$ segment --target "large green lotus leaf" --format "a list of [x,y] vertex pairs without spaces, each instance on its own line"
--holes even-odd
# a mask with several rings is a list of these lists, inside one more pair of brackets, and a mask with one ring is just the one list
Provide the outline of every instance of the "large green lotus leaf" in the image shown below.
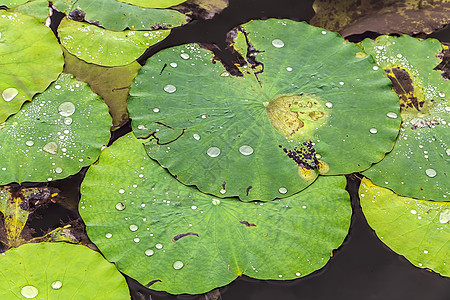
[[63,49],[65,61],[64,72],[72,74],[79,80],[88,83],[93,91],[102,97],[103,101],[108,105],[110,114],[113,120],[113,124],[112,131],[118,128],[129,121],[127,107],[127,103],[129,88],[138,71],[142,66],[136,62],[123,66],[115,67],[106,67],[87,63],[68,52],[67,50]]
[[169,27],[175,27],[186,23],[185,15],[173,10],[145,8],[131,5],[114,0],[55,0],[52,5],[59,10],[67,14],[76,10],[84,12],[86,14],[85,18],[91,21],[99,22],[101,26],[107,29],[120,31],[125,29],[148,30],[161,25]]
[[4,122],[9,116],[19,111],[24,102],[31,99],[35,94],[43,91],[47,88],[51,81],[55,80],[61,72],[63,67],[63,58],[61,49],[52,31],[41,23],[35,18],[15,12],[9,12],[1,10],[0,13],[0,67],[2,71],[0,74],[0,90],[1,94],[0,101],[0,123]]
[[25,3],[14,8],[13,10],[21,13],[31,15],[37,18],[39,21],[44,22],[47,18],[49,15],[49,2],[46,0],[30,0]]
[[96,26],[85,23],[73,21],[64,18],[58,28],[61,44],[72,54],[89,63],[93,63],[104,66],[117,66],[129,64],[133,62],[150,46],[162,40],[169,35],[170,30],[141,31],[129,30],[117,32],[106,30]]
[[110,135],[111,117],[109,116],[107,107],[98,96],[91,91],[87,84],[75,80],[72,75],[62,74],[58,80],[54,83],[43,93],[35,97],[32,102],[26,103],[21,111],[7,120],[0,130],[0,185],[7,184],[11,182],[22,182],[26,181],[39,182],[61,179],[76,173],[83,167],[92,164],[97,158],[103,145],[107,145]]
[[403,122],[399,136],[394,148],[382,161],[363,173],[377,185],[389,188],[398,194],[414,198],[438,201],[449,201],[449,182],[448,172],[450,165],[450,146],[448,142],[448,134],[450,122],[450,84],[442,78],[440,70],[432,70],[441,61],[437,56],[443,49],[439,41],[432,39],[420,40],[405,35],[398,38],[387,36],[380,37],[374,41],[367,39],[360,43],[364,50],[375,58],[380,67],[386,70],[388,76],[393,82],[394,90],[398,92],[402,109],[401,116]]
[[118,0],[118,1],[127,3],[138,6],[150,8],[166,8],[177,5],[186,1],[187,0],[155,0],[151,1],[145,0]]
[[446,0],[420,1],[414,0],[349,0],[345,1],[337,0],[316,0],[313,5],[316,14],[311,20],[312,25],[323,27],[333,31],[337,31],[345,37],[355,34],[361,34],[367,31],[377,32],[382,34],[397,33],[411,34],[424,33],[428,34],[436,30],[441,28],[450,22],[450,2]]
[[290,197],[270,202],[242,202],[237,198],[218,199],[179,182],[148,157],[142,143],[130,133],[103,151],[98,162],[89,169],[81,187],[80,213],[87,227],[88,235],[109,261],[115,262],[119,270],[145,284],[154,283],[150,288],[176,294],[184,293],[198,294],[227,284],[242,274],[259,279],[292,279],[304,276],[324,266],[330,258],[330,253],[342,243],[349,228],[351,213],[349,196],[345,190],[345,178],[341,176],[321,177],[305,191]]
[[[165,167],[183,183],[198,186],[200,190],[219,196],[238,196],[244,200],[268,200],[293,194],[305,188],[316,178],[318,171],[331,175],[362,171],[381,159],[393,146],[400,120],[387,117],[387,113],[399,113],[398,100],[382,70],[378,70],[370,57],[364,56],[356,45],[346,42],[336,34],[306,24],[272,19],[265,21],[252,21],[244,26],[255,52],[248,54],[250,64],[253,59],[260,63],[256,69],[264,68],[262,73],[245,71],[242,77],[229,76],[221,64],[211,62],[213,54],[192,44],[164,50],[153,56],[139,72],[131,88],[128,107],[135,134],[140,138],[150,137],[146,144],[149,155]],[[242,33],[235,44],[245,46],[245,39]],[[242,55],[247,56],[243,46]]]
[[449,258],[450,254],[450,204],[446,202],[425,201],[400,196],[387,189],[374,185],[369,179],[363,178],[359,191],[362,209],[369,224],[384,243],[394,251],[404,256],[414,265],[423,268],[427,268],[439,273],[444,276],[450,276]]
[[0,0],[0,6],[5,6],[9,8],[15,7],[17,6],[25,3],[29,1],[27,0],[10,1],[6,1],[2,0],[1,2]]
[[21,299],[30,298],[54,300],[61,299],[130,299],[129,292],[125,279],[117,270],[113,264],[109,263],[98,253],[84,246],[61,243],[24,244],[18,248],[9,250],[0,256],[0,263],[2,267],[0,274],[0,299]]

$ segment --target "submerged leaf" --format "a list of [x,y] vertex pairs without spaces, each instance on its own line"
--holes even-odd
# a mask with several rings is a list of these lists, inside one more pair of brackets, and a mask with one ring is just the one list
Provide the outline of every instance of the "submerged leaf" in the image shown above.
[[362,208],[369,224],[384,243],[394,251],[404,256],[414,265],[423,268],[427,268],[439,273],[444,276],[450,276],[450,267],[448,259],[450,255],[450,204],[446,202],[427,201],[398,196],[389,190],[375,185],[369,180],[364,178],[359,189]]
[[81,188],[80,213],[87,227],[88,235],[109,261],[114,262],[121,271],[144,284],[153,283],[150,288],[176,294],[184,293],[198,294],[227,284],[242,274],[259,279],[292,279],[304,276],[324,266],[330,257],[330,253],[343,242],[350,224],[351,208],[348,194],[345,190],[345,178],[341,176],[321,177],[305,191],[287,198],[270,202],[243,203],[236,198],[218,199],[181,184],[147,156],[142,144],[130,133],[103,151],[98,163],[89,168]]
[[[236,42],[239,50],[249,63],[242,77],[231,76],[219,63],[212,64],[213,54],[192,44],[164,50],[154,55],[140,71],[131,87],[128,107],[135,135],[140,138],[151,138],[145,142],[148,153],[186,185],[197,185],[200,190],[220,197],[237,196],[244,200],[269,200],[294,194],[308,186],[320,173],[331,175],[362,171],[381,159],[393,146],[400,120],[387,117],[387,113],[399,113],[398,98],[391,90],[389,81],[368,56],[361,58],[358,46],[345,41],[336,34],[306,24],[272,19],[265,21],[252,21],[244,26],[251,45],[247,48],[245,35],[241,33]],[[287,189],[280,192],[280,187]]]
[[404,35],[398,38],[387,36],[381,36],[374,41],[367,39],[361,43],[361,47],[374,58],[392,80],[394,90],[398,93],[400,100],[402,124],[400,133],[394,148],[383,160],[364,172],[375,184],[392,189],[396,193],[404,196],[437,201],[449,201],[450,197],[448,172],[450,165],[450,146],[448,142],[448,134],[450,123],[450,84],[442,78],[439,70],[432,70],[439,62],[439,54],[443,49],[439,41],[433,39],[421,40]]
[[175,27],[186,23],[185,16],[177,11],[172,10],[145,8],[131,5],[114,0],[53,0],[54,7],[70,16],[73,15],[83,14],[87,20],[93,21],[107,29],[120,31],[126,29],[149,30],[155,27],[165,26],[166,27]]
[[64,72],[72,74],[79,80],[88,83],[92,90],[99,95],[108,106],[110,114],[113,120],[113,124],[112,131],[118,128],[129,121],[127,107],[127,103],[129,88],[138,71],[142,66],[136,62],[123,66],[115,67],[106,67],[87,63],[73,55],[63,48],[65,60]]
[[312,25],[319,26],[334,31],[338,31],[342,36],[346,37],[355,34],[361,34],[367,31],[377,32],[383,34],[396,33],[413,34],[424,33],[429,34],[436,30],[441,28],[450,22],[450,2],[447,0],[421,1],[413,0],[352,0],[348,1],[334,0],[316,0],[313,5],[316,14],[311,20]]
[[0,123],[4,122],[9,116],[18,112],[25,101],[31,100],[34,95],[45,90],[51,81],[55,80],[61,72],[63,67],[63,58],[61,49],[52,31],[33,17],[14,12],[9,12],[0,10],[0,67],[3,71],[0,75]]
[[8,119],[0,133],[0,185],[16,182],[20,183],[26,181],[41,182],[64,178],[79,172],[83,166],[87,166],[94,162],[100,153],[101,147],[109,142],[111,121],[106,105],[94,94],[86,84],[75,80],[71,75],[64,74],[43,93],[35,97],[31,103],[26,103],[21,111]]
[[0,255],[0,263],[2,267],[0,286],[0,298],[5,299],[29,298],[44,299],[130,299],[129,292],[125,279],[112,264],[108,263],[100,254],[84,246],[61,243],[40,243],[23,245],[16,249],[12,249]]
[[96,26],[80,22],[75,22],[64,18],[58,28],[61,44],[72,54],[89,63],[93,63],[104,66],[115,66],[126,65],[132,63],[150,46],[164,39],[170,32],[170,30],[141,31],[129,30],[117,32],[106,30]]

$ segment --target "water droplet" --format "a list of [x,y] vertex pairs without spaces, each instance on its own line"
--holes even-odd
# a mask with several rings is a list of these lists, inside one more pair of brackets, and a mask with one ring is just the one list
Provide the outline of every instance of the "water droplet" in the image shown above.
[[154,250],[150,249],[146,249],[148,250],[144,250],[146,251],[144,252],[146,256],[152,256],[154,254]]
[[389,112],[385,115],[390,118],[395,119],[398,117],[396,113],[392,112]]
[[155,245],[155,248],[158,249],[162,249],[163,247],[163,245],[159,243]]
[[284,187],[280,187],[278,191],[280,192],[278,193],[285,194],[287,193],[287,189]]
[[136,238],[138,237],[134,238],[134,242],[136,242],[136,243],[140,242],[140,238]]
[[66,117],[64,120],[64,124],[69,125],[71,125],[73,121],[74,120],[70,117]]
[[277,276],[280,278],[284,277],[280,274],[280,275]]
[[159,108],[154,108],[153,111],[154,112],[156,113],[160,111]]
[[378,132],[376,128],[372,128],[368,131],[370,131],[370,133],[375,134]]
[[292,67],[288,67],[285,69],[289,72],[290,72],[294,69]]
[[226,71],[223,72],[219,75],[222,77],[229,77],[230,75],[230,73]]
[[332,108],[333,106],[334,105],[330,102],[325,103],[325,106],[328,108]]
[[174,93],[176,91],[176,87],[173,85],[169,84],[164,87],[164,91],[168,93]]
[[210,147],[207,151],[208,156],[209,156],[214,158],[219,156],[221,152],[219,148],[217,147]]
[[200,138],[201,138],[199,134],[193,134],[193,138],[196,140],[200,140]]
[[437,172],[433,169],[429,168],[431,169],[427,169],[425,172],[427,176],[431,177],[435,177],[437,174]]
[[130,231],[134,231],[133,232],[138,230],[138,226],[133,224],[129,226]]
[[115,207],[117,210],[121,211],[125,209],[125,204],[124,204],[121,202],[120,202],[116,204]]
[[345,84],[342,80],[340,83],[339,81],[339,85],[341,85],[341,86]]
[[446,149],[446,154],[450,156],[450,149]]
[[61,89],[61,85],[55,85],[55,89],[59,89],[57,90]]
[[221,194],[225,194],[226,192],[226,190],[225,189],[221,189],[220,192]]
[[402,58],[402,54],[398,54],[396,55],[398,58]]
[[424,254],[428,254],[429,252],[426,250],[423,251]]
[[297,271],[296,276],[301,276],[301,274],[302,273],[298,272]]
[[28,299],[35,298],[38,294],[38,289],[36,287],[29,285],[27,285],[23,287],[22,286],[21,293],[25,298],[30,298]]
[[63,116],[67,117],[73,115],[76,109],[74,104],[71,102],[64,102],[58,107],[59,113],[62,117]]
[[373,70],[378,70],[380,68],[377,66],[373,66]]
[[443,98],[444,96],[445,98],[445,93],[443,92],[439,92],[439,96]]
[[215,205],[219,205],[220,204],[220,200],[218,199],[212,199],[212,204]]
[[111,233],[107,233],[106,232],[105,237],[109,239],[110,237],[111,239],[112,235]]
[[272,45],[277,48],[281,48],[285,46],[283,45],[285,45],[283,41],[279,39],[275,39],[272,41]]
[[51,287],[54,289],[60,289],[62,286],[63,285],[61,281],[57,280],[55,281],[51,284]]
[[30,147],[34,145],[34,142],[30,140],[28,141],[26,141],[26,145]]
[[54,142],[50,142],[46,144],[43,148],[43,150],[51,154],[57,154],[58,150],[58,145]]
[[63,171],[61,167],[57,167],[55,170],[55,172],[59,174],[63,172],[61,171]]
[[171,64],[170,62],[170,66],[174,68],[176,68],[178,66],[177,63],[173,62]]
[[179,261],[175,261],[173,264],[173,268],[176,270],[177,270],[181,269],[184,265],[183,262]]
[[439,218],[439,222],[443,224],[448,223],[450,220],[450,208],[446,208],[448,209],[443,209],[440,214]]
[[8,88],[4,90],[2,94],[3,99],[8,102],[12,100],[18,95],[19,91],[17,89],[13,88]]
[[328,33],[327,32],[323,30],[321,33],[324,35]]
[[189,59],[189,54],[185,53],[181,53],[183,54],[180,54],[181,58],[185,59],[185,60]]
[[117,191],[121,194],[124,194],[125,192],[125,190],[123,189],[119,189],[119,191]]
[[412,213],[410,214],[417,214],[417,211],[413,209],[409,211]]
[[192,207],[190,208],[194,210],[197,209],[197,206],[193,205],[194,206],[190,206]]
[[253,154],[253,150],[254,151],[252,147],[247,145],[244,145],[240,147],[239,150],[240,153],[246,156]]

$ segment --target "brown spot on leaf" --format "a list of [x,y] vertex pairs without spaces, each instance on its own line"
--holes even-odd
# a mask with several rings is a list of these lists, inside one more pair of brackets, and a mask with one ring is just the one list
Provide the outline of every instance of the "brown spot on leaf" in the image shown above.
[[402,68],[398,67],[394,67],[391,69],[386,69],[385,71],[388,77],[392,81],[394,91],[396,92],[399,97],[400,103],[400,107],[404,109],[412,108],[419,111],[423,108],[424,102],[422,99],[419,99],[418,95],[422,95],[423,93],[418,87],[414,88],[413,81],[408,71]]
[[187,233],[179,234],[175,236],[174,237],[172,240],[174,242],[175,242],[182,238],[187,236],[192,235],[199,237],[200,236],[196,233],[190,232]]
[[247,227],[256,227],[256,225],[252,223],[250,223],[247,221],[240,221],[238,222],[246,226]]
[[441,74],[444,80],[450,80],[450,49],[446,49],[445,51],[441,52],[438,54],[438,58],[439,58],[442,60],[439,65],[434,68],[433,70],[439,70],[443,72]]

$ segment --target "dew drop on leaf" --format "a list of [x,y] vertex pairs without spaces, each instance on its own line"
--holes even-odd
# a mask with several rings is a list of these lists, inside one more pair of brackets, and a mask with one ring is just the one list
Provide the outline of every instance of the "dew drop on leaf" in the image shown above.
[[278,191],[280,192],[278,193],[285,194],[287,193],[287,189],[284,187],[280,187]]
[[111,239],[112,235],[111,233],[107,233],[106,232],[105,237],[109,239],[110,237]]
[[57,154],[58,150],[58,145],[54,142],[50,142],[46,144],[43,148],[43,150],[51,154]]
[[396,119],[398,117],[396,113],[392,112],[389,112],[385,115],[388,117],[392,119]]
[[155,245],[155,248],[158,249],[162,249],[163,247],[163,245],[159,243]]
[[134,231],[133,232],[138,230],[138,226],[133,224],[129,226],[130,231]]
[[55,170],[56,173],[59,174],[63,172],[61,171],[63,171],[61,167],[57,167]]
[[183,53],[179,56],[182,56],[180,57],[186,60],[189,59],[189,54],[185,53]]
[[59,112],[59,113],[62,117],[63,116],[67,117],[73,115],[75,111],[75,105],[71,102],[62,102],[58,108]]
[[26,141],[26,145],[30,147],[34,145],[34,142],[30,140],[28,141]]
[[173,62],[171,64],[170,62],[170,66],[174,68],[176,68],[178,66],[177,63]]
[[288,67],[285,69],[289,72],[290,72],[294,69],[292,67]]
[[375,128],[371,128],[369,131],[371,132],[369,133],[375,134],[379,131]]
[[443,209],[440,214],[439,217],[439,222],[443,224],[448,223],[450,220],[450,208],[446,208],[448,209]]
[[159,108],[155,108],[154,107],[153,112],[158,113],[160,111]]
[[62,286],[63,285],[61,281],[57,280],[55,281],[51,284],[51,287],[54,289],[60,289]]
[[435,177],[437,174],[437,172],[433,169],[429,168],[431,169],[427,169],[425,172],[427,176],[431,177]]
[[175,261],[173,265],[173,267],[175,270],[179,270],[180,269],[184,266],[183,262],[179,261]]
[[146,251],[144,252],[146,256],[152,256],[154,254],[154,250],[150,249],[146,249],[148,250],[144,250]]
[[281,48],[285,46],[283,45],[285,45],[283,41],[279,39],[275,39],[272,41],[272,45],[277,48]]
[[220,204],[220,200],[218,199],[212,199],[212,204],[215,205],[219,205]]
[[193,138],[196,140],[200,140],[200,138],[201,138],[199,134],[193,134]]
[[332,108],[333,106],[334,105],[330,102],[326,102],[325,105],[327,108]]
[[219,156],[221,152],[219,148],[217,147],[210,147],[207,151],[208,156],[212,157],[215,158],[213,157],[217,157]]
[[240,147],[239,150],[240,153],[247,156],[253,154],[253,150],[254,151],[252,147],[247,145],[244,145]]
[[174,93],[176,91],[176,87],[173,85],[169,84],[164,87],[164,91],[168,93]]
[[115,207],[117,210],[121,211],[125,209],[125,204],[124,204],[121,202],[120,202],[116,204]]
[[71,117],[66,117],[64,120],[64,124],[69,125],[71,125],[73,121]]
[[18,95],[19,91],[17,89],[13,88],[8,88],[4,90],[2,94],[3,99],[8,102],[12,100]]
[[36,287],[29,285],[25,285],[27,286],[22,287],[21,292],[22,296],[23,296],[30,299],[35,298],[38,294],[38,289]]

